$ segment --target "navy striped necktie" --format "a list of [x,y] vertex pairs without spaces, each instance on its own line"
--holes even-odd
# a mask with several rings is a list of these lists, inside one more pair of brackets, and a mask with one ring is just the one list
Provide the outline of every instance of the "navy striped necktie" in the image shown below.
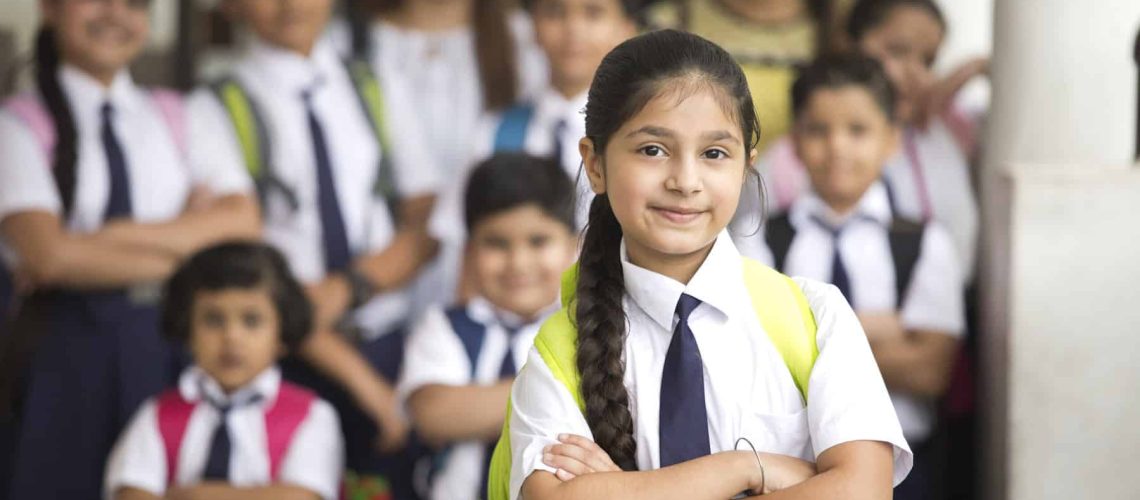
[[210,404],[217,410],[219,420],[212,437],[203,478],[207,480],[228,481],[229,477],[232,452],[231,435],[228,419],[230,412],[234,409],[258,403],[262,398],[260,394],[255,394],[240,401],[231,401],[224,403],[206,400]]
[[697,458],[710,454],[710,447],[707,412],[705,402],[703,362],[695,337],[688,323],[691,314],[702,302],[688,294],[682,294],[675,309],[678,320],[666,354],[661,385],[659,417],[660,466],[665,467]]

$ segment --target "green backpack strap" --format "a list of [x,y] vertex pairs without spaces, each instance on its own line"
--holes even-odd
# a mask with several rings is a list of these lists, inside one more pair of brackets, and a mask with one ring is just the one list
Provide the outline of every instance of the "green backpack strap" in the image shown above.
[[265,128],[258,112],[244,87],[234,77],[226,77],[212,84],[211,88],[226,111],[234,128],[247,170],[254,179],[261,179],[269,159],[267,152],[268,141],[265,135]]
[[381,150],[381,157],[373,190],[374,195],[383,197],[394,220],[399,220],[400,196],[397,187],[392,159],[392,147],[386,121],[386,106],[383,92],[377,76],[367,61],[360,58],[351,58],[344,62],[353,84],[354,89],[376,137]]
[[[744,280],[754,308],[764,329],[787,366],[794,382],[806,404],[811,371],[818,356],[815,319],[801,288],[790,278],[754,260],[743,259]],[[585,404],[580,389],[580,376],[576,365],[577,331],[571,316],[578,275],[578,265],[562,274],[562,308],[544,322],[535,340],[535,348],[554,376],[570,393],[581,411],[585,414]],[[494,450],[489,469],[487,499],[492,500],[508,500],[510,492],[511,454],[509,417],[513,407],[508,400],[507,415],[500,438]]]
[[267,126],[262,113],[243,85],[234,76],[227,76],[209,85],[224,108],[234,129],[247,171],[255,182],[262,206],[264,206],[268,192],[272,189],[279,191],[292,210],[298,210],[299,202],[295,192],[275,175],[272,170],[273,163]]
[[772,343],[780,354],[806,404],[811,372],[819,353],[816,338],[817,327],[813,313],[801,288],[790,278],[756,261],[745,258],[743,264],[746,286],[753,306]]

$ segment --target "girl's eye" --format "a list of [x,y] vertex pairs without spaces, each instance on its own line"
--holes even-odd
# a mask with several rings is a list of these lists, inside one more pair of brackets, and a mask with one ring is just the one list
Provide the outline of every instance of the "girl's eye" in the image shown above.
[[225,324],[225,318],[223,314],[215,310],[207,310],[201,317],[202,324],[209,328],[223,328]]
[[650,145],[644,147],[640,149],[640,152],[648,156],[655,157],[664,155],[664,151],[661,147],[654,145]]
[[713,160],[717,160],[726,159],[728,156],[727,152],[717,149],[713,149],[705,152],[704,155],[705,158]]

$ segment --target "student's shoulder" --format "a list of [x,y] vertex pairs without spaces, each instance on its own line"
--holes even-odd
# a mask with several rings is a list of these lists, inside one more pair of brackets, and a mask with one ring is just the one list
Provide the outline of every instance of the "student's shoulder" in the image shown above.
[[936,221],[930,221],[922,224],[922,237],[919,256],[920,261],[940,266],[952,266],[956,268],[962,264],[953,237],[946,226]]

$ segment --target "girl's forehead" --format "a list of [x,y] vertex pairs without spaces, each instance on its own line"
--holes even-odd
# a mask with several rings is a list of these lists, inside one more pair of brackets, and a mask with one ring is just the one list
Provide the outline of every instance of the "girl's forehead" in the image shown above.
[[624,134],[654,125],[670,128],[676,128],[679,133],[699,134],[709,129],[723,129],[731,131],[738,139],[741,131],[738,107],[734,99],[718,85],[710,82],[690,81],[686,82],[666,83],[658,88],[656,93],[635,113],[624,123],[618,133]]

